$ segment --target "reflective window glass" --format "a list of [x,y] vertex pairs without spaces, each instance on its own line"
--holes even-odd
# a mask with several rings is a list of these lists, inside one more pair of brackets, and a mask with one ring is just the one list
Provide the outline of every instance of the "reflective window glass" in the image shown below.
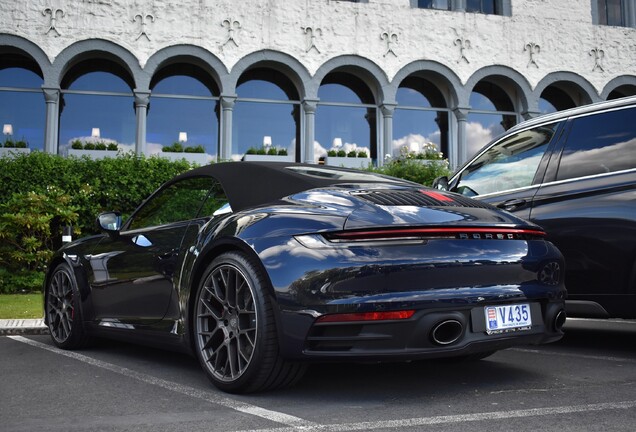
[[466,0],[466,10],[469,12],[478,12],[488,14],[493,14],[498,13],[496,5],[496,0]]
[[125,81],[116,75],[106,72],[97,71],[84,74],[73,80],[68,87],[69,90],[80,91],[99,91],[106,92],[131,93],[131,89]]
[[359,151],[366,151],[368,156],[372,155],[370,145],[372,138],[369,118],[375,123],[376,110],[372,108],[324,105],[319,107],[316,115],[315,152],[315,157],[325,156],[328,150],[343,150],[347,153],[354,150]]
[[573,178],[607,173],[636,168],[636,122],[636,108],[630,108],[581,117],[573,120],[572,127],[567,139],[560,162],[557,176],[557,180],[563,180]]
[[[427,148],[430,150],[433,146],[447,157],[448,147],[448,110],[431,110],[432,104],[423,92],[427,90],[438,93],[438,99],[442,99],[441,93],[428,81],[416,78],[397,89],[396,99],[398,103],[393,116],[393,139],[391,148],[387,150],[393,158],[407,153],[415,156],[424,154]],[[444,101],[439,101],[434,105],[442,105]]]
[[198,79],[191,76],[181,75],[169,75],[162,78],[151,88],[152,92],[148,109],[147,122],[147,151],[151,154],[161,153],[164,147],[177,147],[186,151],[204,152],[211,159],[217,158],[218,150],[219,123],[218,116],[218,100],[212,93],[211,89]]
[[318,96],[321,102],[334,102],[356,104],[360,104],[364,102],[359,95],[351,88],[345,85],[337,83],[327,83],[320,86]]
[[472,155],[479,151],[482,147],[511,127],[517,123],[517,117],[516,113],[507,110],[512,110],[512,104],[506,95],[497,87],[490,86],[489,97],[477,92],[472,93],[470,99],[471,110],[467,118],[466,129],[466,141],[468,156]]
[[[28,69],[10,67],[0,70],[0,87],[4,88],[0,93],[0,124],[3,134],[0,143],[0,147],[26,146],[33,150],[44,150],[45,111],[46,107],[41,87],[44,82],[40,76]],[[23,91],[15,91],[10,89],[20,89]]]
[[80,75],[70,82],[68,89],[62,89],[59,138],[60,152],[64,152],[78,142],[84,145],[90,144],[95,145],[102,143],[107,145],[116,144],[120,150],[133,151],[135,147],[136,123],[134,101],[130,87],[120,76],[106,72],[96,71]]
[[27,89],[40,89],[43,83],[43,79],[36,73],[30,70],[18,67],[7,67],[9,68],[0,69],[0,87],[22,88]]
[[286,153],[296,160],[296,148],[299,144],[300,122],[300,105],[296,89],[286,77],[280,73],[268,70],[257,70],[249,73],[248,79],[240,83],[237,89],[237,98],[233,112],[232,145],[232,159],[239,160],[247,153],[258,153],[274,151],[278,154]]
[[[207,213],[219,208],[228,201],[223,190],[215,179],[208,177],[199,177],[182,180],[163,189],[147,201],[133,216],[128,229],[139,229],[194,219],[200,216],[212,216]],[[205,208],[206,215],[201,214],[201,209]],[[210,202],[206,203],[209,198]]]
[[418,0],[418,8],[438,9],[449,10],[450,10],[450,1],[448,0]]
[[557,123],[517,133],[503,139],[483,153],[464,170],[456,187],[456,191],[464,195],[471,196],[480,195],[529,186],[531,185],[541,160],[556,130]]
[[599,24],[609,25],[614,26],[625,26],[625,21],[623,13],[623,0],[597,0],[598,4]]
[[331,150],[349,153],[353,151],[364,152],[373,159],[377,158],[377,123],[374,96],[364,81],[355,75],[345,72],[335,72],[326,76],[318,91],[320,102],[316,111],[315,130],[314,156],[317,161]]

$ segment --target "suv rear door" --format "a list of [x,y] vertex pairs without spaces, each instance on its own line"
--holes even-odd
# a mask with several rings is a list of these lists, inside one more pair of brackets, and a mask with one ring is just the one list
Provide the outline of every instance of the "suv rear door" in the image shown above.
[[[611,316],[627,316],[636,312],[636,296],[634,282],[636,275],[636,107],[631,106],[570,118],[566,126],[564,135],[566,139],[561,140],[546,170],[543,182],[534,196],[530,217],[532,221],[543,227],[566,258],[566,279],[569,300],[588,300],[601,303]],[[568,305],[568,314],[577,310]],[[583,315],[590,315],[590,311],[584,311]]]

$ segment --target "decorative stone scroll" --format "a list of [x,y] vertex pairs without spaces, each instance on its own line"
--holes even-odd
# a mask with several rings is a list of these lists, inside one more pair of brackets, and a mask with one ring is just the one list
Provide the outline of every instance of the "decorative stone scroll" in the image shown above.
[[53,30],[59,37],[61,35],[56,27],[58,14],[62,19],[65,15],[65,12],[59,8],[53,8],[47,7],[42,12],[43,16],[50,15],[50,18],[48,30],[43,34],[47,34]]
[[592,72],[599,70],[604,73],[603,61],[605,54],[604,50],[601,49],[597,47],[592,49],[589,53],[589,55],[594,57],[594,66],[592,70]]
[[463,61],[470,63],[466,55],[466,50],[471,48],[471,40],[466,39],[462,36],[461,37],[455,28],[454,30],[457,38],[453,41],[453,45],[459,47],[459,55],[457,63],[461,63]]
[[239,21],[232,18],[227,18],[222,21],[221,26],[228,28],[228,36],[226,40],[221,47],[222,48],[230,43],[236,47],[239,46],[235,39],[234,34],[235,31],[241,28],[241,25]]
[[534,43],[535,42],[529,42],[531,43],[527,43],[524,47],[524,51],[528,51],[529,55],[529,61],[527,65],[527,67],[529,67],[533,64],[536,68],[540,68],[539,67],[535,60],[534,56],[539,53],[540,53],[541,49],[539,45]]
[[149,42],[150,38],[146,30],[147,20],[154,23],[155,17],[151,14],[142,12],[135,15],[132,21],[134,24],[139,19],[140,27],[140,32],[135,40],[139,40],[144,35]]
[[397,43],[398,41],[398,35],[395,33],[391,31],[384,31],[386,32],[382,32],[380,36],[382,40],[386,41],[386,50],[383,56],[385,57],[389,54],[393,54],[393,56],[397,57],[397,55],[393,49],[393,45]]
[[322,36],[323,33],[321,28],[316,28],[309,26],[305,27],[301,27],[301,28],[307,36],[307,47],[305,51],[308,54],[313,48],[317,53],[321,53],[321,52],[316,45],[316,41],[317,35]]

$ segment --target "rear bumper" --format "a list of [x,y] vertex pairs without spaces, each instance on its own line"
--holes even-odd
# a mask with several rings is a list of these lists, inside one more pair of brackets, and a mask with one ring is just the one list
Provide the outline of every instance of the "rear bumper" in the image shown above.
[[[562,324],[564,305],[563,300],[548,302],[531,301],[532,325],[530,329],[498,334],[487,334],[484,311],[484,305],[472,305],[450,309],[420,309],[409,319],[390,321],[376,321],[333,323],[320,323],[312,316],[302,313],[283,313],[284,328],[293,330],[285,334],[283,352],[286,357],[295,359],[338,360],[350,359],[361,360],[412,360],[430,358],[459,356],[529,344],[542,344],[557,341],[563,336]],[[450,323],[449,332],[439,338],[433,333],[441,323]]]

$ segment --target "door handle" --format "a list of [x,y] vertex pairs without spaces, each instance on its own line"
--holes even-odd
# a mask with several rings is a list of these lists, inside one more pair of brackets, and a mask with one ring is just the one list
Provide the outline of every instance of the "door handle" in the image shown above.
[[520,208],[525,206],[528,202],[524,199],[511,199],[506,201],[505,201],[497,205],[498,208],[501,208],[508,211],[513,211]]

